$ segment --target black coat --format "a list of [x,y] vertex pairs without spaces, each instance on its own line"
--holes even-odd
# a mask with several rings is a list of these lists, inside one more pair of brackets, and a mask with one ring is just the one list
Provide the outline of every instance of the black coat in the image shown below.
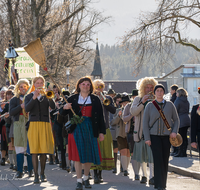
[[33,93],[29,93],[25,98],[25,111],[28,112],[29,112],[29,121],[39,121],[50,122],[49,106],[51,109],[55,109],[55,102],[51,99],[48,100],[45,95],[44,97],[43,95],[43,100],[41,102],[36,98],[34,101],[33,97]]
[[[103,108],[102,104],[100,100],[96,95],[90,94],[92,105],[92,115],[91,119],[92,121],[93,133],[94,137],[98,138],[100,132],[101,133],[106,134],[106,129],[103,112]],[[66,100],[70,103],[72,103],[72,108],[77,115],[82,116],[81,111],[80,113],[80,108],[78,104],[78,102],[79,94],[76,94],[71,96]],[[70,120],[73,116],[73,112],[72,114],[71,110],[61,110],[60,113],[61,115],[65,115],[69,114]]]
[[[191,112],[191,142],[197,142],[197,139],[196,138],[198,134],[200,134],[200,117],[197,113],[197,110],[199,106],[199,103],[198,105],[194,105]],[[198,137],[198,141],[200,141],[200,136]]]
[[9,111],[9,115],[12,116],[13,120],[13,122],[15,121],[19,121],[19,116],[22,109],[21,106],[20,102],[20,98],[18,98],[15,96],[10,100]]
[[176,93],[174,93],[171,98],[170,101],[174,103],[176,99],[177,98]]
[[180,124],[179,128],[186,127],[190,126],[189,109],[190,105],[188,99],[187,101],[187,97],[183,96],[179,96],[181,97],[177,97],[174,103],[175,107],[176,107],[178,115],[179,115],[180,123]]

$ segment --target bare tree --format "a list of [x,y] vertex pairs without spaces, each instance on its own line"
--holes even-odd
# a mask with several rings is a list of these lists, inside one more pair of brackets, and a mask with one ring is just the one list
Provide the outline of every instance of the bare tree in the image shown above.
[[200,48],[194,44],[189,42],[189,38],[186,33],[187,32],[187,28],[193,25],[200,27],[199,17],[200,15],[200,4],[198,0],[159,0],[157,9],[153,12],[149,12],[142,15],[138,18],[138,22],[136,26],[125,34],[122,38],[122,44],[128,48],[131,48],[136,58],[135,67],[138,74],[142,67],[145,62],[149,62],[152,57],[157,59],[156,65],[160,67],[160,71],[163,72],[163,66],[168,63],[172,56],[175,51],[176,45],[174,44],[179,44],[184,46],[191,47],[198,52],[200,51]]
[[100,11],[92,9],[91,0],[66,0],[62,1],[50,0],[21,0],[23,1],[15,0],[0,0],[0,32],[5,36],[0,42],[2,49],[0,52],[2,59],[4,54],[3,50],[7,47],[9,38],[13,40],[14,47],[20,47],[25,45],[36,38],[40,38],[44,47],[47,60],[47,65],[53,75],[58,78],[62,78],[64,73],[65,73],[66,67],[75,67],[85,65],[93,54],[90,43],[93,42],[93,36],[95,33],[96,26],[109,20],[109,17],[104,17]]

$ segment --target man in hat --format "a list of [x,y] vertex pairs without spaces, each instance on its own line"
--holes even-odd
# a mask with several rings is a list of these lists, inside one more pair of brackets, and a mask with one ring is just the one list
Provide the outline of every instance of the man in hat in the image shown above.
[[138,89],[138,96],[136,96],[131,106],[130,111],[133,116],[134,116],[135,120],[134,131],[134,135],[133,133],[135,143],[134,146],[133,155],[133,159],[139,163],[140,163],[142,169],[143,175],[141,180],[140,183],[146,183],[147,181],[147,171],[146,173],[147,167],[147,163],[149,163],[150,173],[149,180],[149,184],[154,184],[153,163],[153,157],[151,149],[147,144],[146,146],[143,136],[143,116],[145,107],[147,103],[153,99],[154,99],[153,94],[154,87],[159,83],[152,77],[146,77],[139,80],[138,80],[136,85]]
[[119,152],[120,150],[121,158],[121,163],[123,168],[124,174],[125,177],[126,175],[127,177],[128,173],[127,169],[130,162],[130,153],[128,144],[125,131],[125,124],[122,118],[122,114],[123,110],[127,103],[131,102],[131,101],[128,95],[124,96],[122,96],[122,100],[118,103],[121,103],[122,105],[122,107],[117,109],[112,121],[111,122],[112,127],[113,125],[117,126],[116,131],[116,136],[118,147]]
[[[118,146],[116,136],[116,127],[118,126],[114,125],[110,125],[110,131],[112,136],[113,142],[113,147],[114,157],[115,167],[113,169],[113,173],[117,173],[117,162]],[[120,108],[120,103],[119,103],[122,99],[122,98],[121,94],[117,93],[119,94],[116,94],[114,98],[113,97],[114,103],[116,108]],[[113,119],[114,115],[115,114],[111,114],[110,112],[110,124]]]
[[[132,103],[134,99],[138,94],[138,90],[137,89],[133,89],[132,94],[128,95],[131,96],[132,102],[129,102],[124,108],[123,115],[122,113],[122,118],[125,124],[125,131],[127,135],[127,141],[129,146],[129,150],[131,154],[132,155],[133,155],[134,143],[133,133],[134,129],[134,125],[135,121],[134,117],[131,113],[130,110]],[[133,168],[135,175],[135,180],[139,180],[139,173],[140,163],[136,162],[138,161],[133,160]]]
[[110,97],[114,98],[116,94],[114,90],[113,89],[109,89],[107,93],[107,95],[112,96]]

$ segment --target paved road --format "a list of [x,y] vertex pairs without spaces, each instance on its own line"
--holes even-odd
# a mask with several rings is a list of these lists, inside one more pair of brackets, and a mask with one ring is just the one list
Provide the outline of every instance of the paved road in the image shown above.
[[[51,165],[51,166],[47,164],[46,169],[46,173],[48,182],[39,184],[33,184],[33,178],[29,178],[26,173],[23,178],[19,180],[15,179],[14,174],[16,173],[9,169],[8,170],[8,166],[0,166],[0,189],[7,190],[15,190],[19,189],[26,190],[42,190],[40,189],[49,190],[75,190],[76,178],[75,173],[68,173],[60,168],[56,165]],[[104,183],[97,185],[96,184],[92,186],[92,190],[131,190],[135,189],[140,190],[154,190],[153,186],[146,185],[138,183],[140,181],[134,181],[134,174],[131,165],[129,167],[130,173],[129,177],[125,177],[120,173],[114,174],[110,171],[104,171],[103,173]],[[200,180],[196,180],[192,178],[182,176],[169,172],[168,177],[167,190],[200,190]],[[93,180],[90,180],[91,184],[93,184]]]

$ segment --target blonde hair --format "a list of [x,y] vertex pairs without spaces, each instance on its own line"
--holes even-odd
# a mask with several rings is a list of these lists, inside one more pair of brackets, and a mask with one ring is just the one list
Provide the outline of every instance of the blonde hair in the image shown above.
[[178,92],[178,97],[184,96],[187,97],[188,95],[188,93],[184,88],[180,87],[182,88],[178,88],[176,92],[177,94]]
[[95,90],[98,86],[102,85],[104,90],[105,86],[105,83],[100,79],[95,79],[93,82],[93,83]]
[[158,83],[159,82],[152,77],[144,77],[146,78],[139,79],[136,84],[136,88],[138,89],[138,96],[142,98],[145,94],[145,87],[148,85],[152,85],[154,88]]
[[18,81],[16,85],[15,84],[14,94],[18,99],[20,95],[20,91],[19,88],[21,84],[26,84],[29,88],[30,86],[30,84],[28,80],[26,79],[22,79],[18,80]]
[[45,80],[43,76],[40,75],[32,79],[32,86],[30,92],[30,93],[34,91],[35,91],[35,87],[34,84],[37,80],[41,79],[43,82],[45,86]]

